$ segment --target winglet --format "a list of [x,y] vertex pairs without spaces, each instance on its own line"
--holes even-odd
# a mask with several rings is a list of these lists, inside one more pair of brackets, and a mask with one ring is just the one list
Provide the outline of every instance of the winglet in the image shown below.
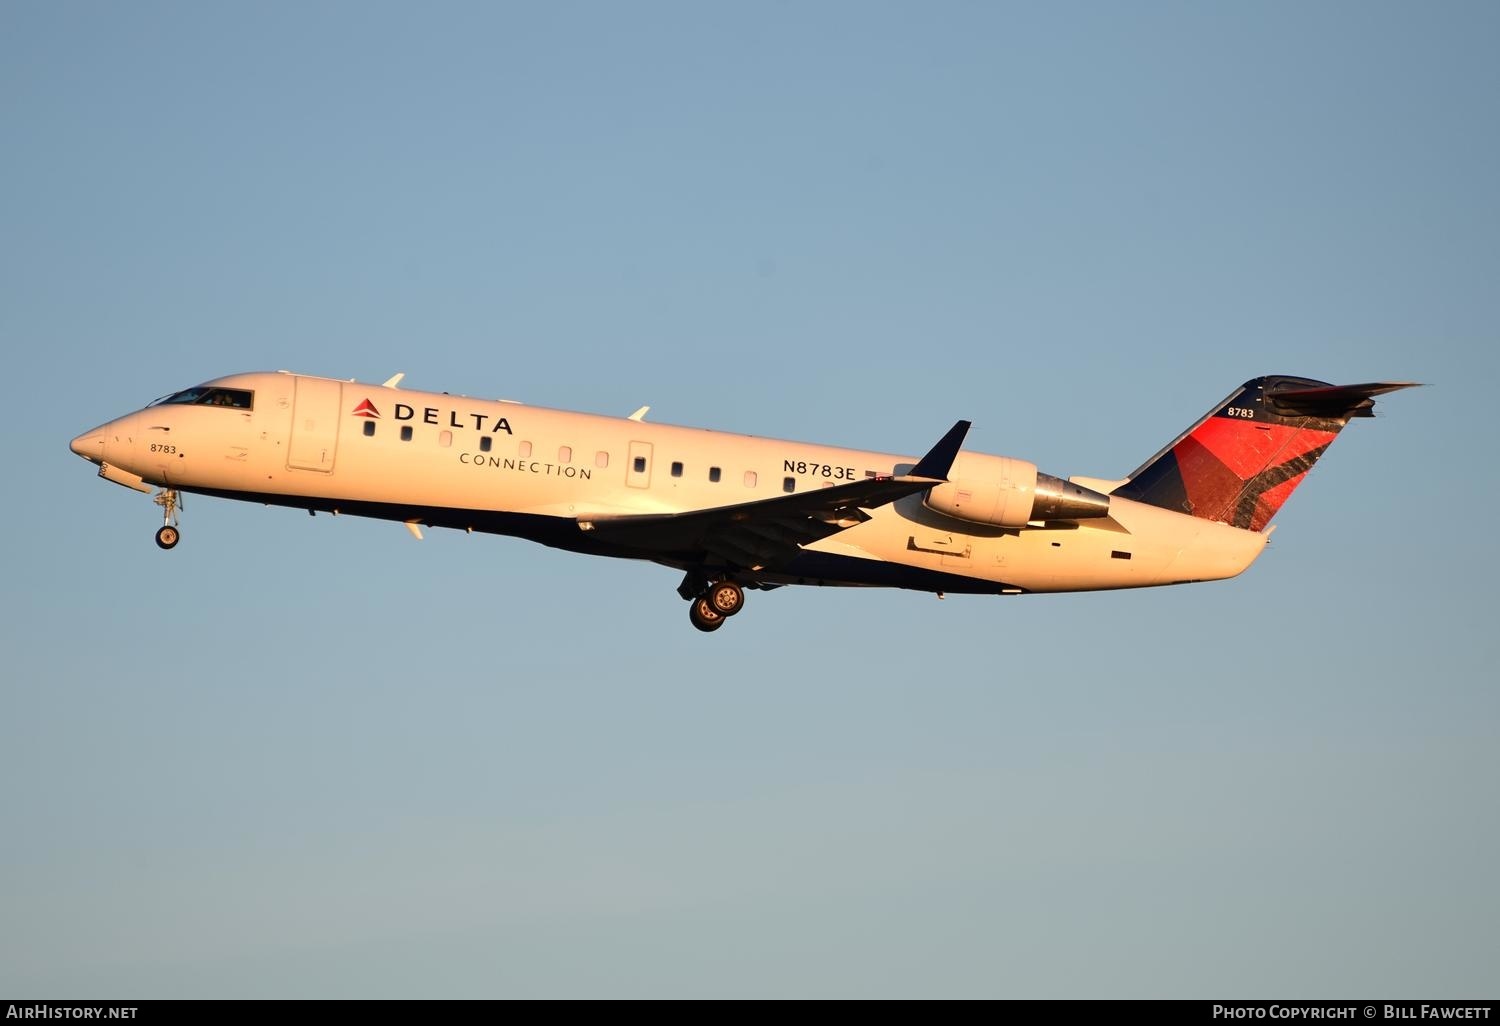
[[405,375],[404,372],[396,374],[383,383],[382,387],[395,390]]
[[947,433],[908,473],[908,476],[945,481],[953,463],[971,426],[971,422],[961,419]]
[[651,407],[649,405],[641,407],[631,414],[628,419],[635,421],[643,421],[644,418],[649,411]]

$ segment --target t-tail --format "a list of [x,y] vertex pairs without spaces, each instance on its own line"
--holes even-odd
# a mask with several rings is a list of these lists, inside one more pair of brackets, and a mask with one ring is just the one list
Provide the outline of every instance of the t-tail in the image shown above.
[[1247,381],[1173,442],[1138,469],[1112,494],[1150,505],[1256,531],[1264,528],[1352,418],[1373,416],[1374,396],[1416,385],[1412,382],[1381,382],[1339,386],[1300,377],[1268,376]]

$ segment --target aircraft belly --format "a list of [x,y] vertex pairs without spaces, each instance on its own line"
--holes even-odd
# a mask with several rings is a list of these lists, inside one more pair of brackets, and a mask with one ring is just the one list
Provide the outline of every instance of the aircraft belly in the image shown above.
[[[919,521],[890,512],[810,547],[820,551],[855,554],[945,576],[966,578],[974,582],[969,590],[994,591],[1068,591],[1089,588],[1119,588],[1161,583],[1148,569],[1149,560],[1136,561],[1135,550],[1142,547],[1120,532],[1068,527],[995,531],[987,528],[984,534],[964,533],[962,522],[946,518],[937,521],[927,514]],[[1113,553],[1128,551],[1130,558],[1120,558]]]
[[942,584],[902,584],[898,586],[960,592],[965,591],[989,593],[1012,589],[1013,584],[1002,566],[989,560],[994,539],[969,536],[960,531],[935,529],[911,522],[898,514],[883,511],[872,520],[805,547],[803,552],[842,557],[852,561],[843,571],[860,579],[849,583],[890,583],[888,577],[900,571],[879,571],[872,568],[878,564],[907,569],[909,581],[941,580]]
[[1265,539],[1258,534],[1121,500],[1118,524],[1112,527],[1061,523],[1043,527],[976,535],[964,533],[960,522],[950,520],[951,530],[940,521],[917,522],[887,510],[865,523],[807,548],[816,551],[890,562],[924,573],[972,579],[972,590],[1054,592],[1144,587],[1233,576],[1243,570],[1263,548]]

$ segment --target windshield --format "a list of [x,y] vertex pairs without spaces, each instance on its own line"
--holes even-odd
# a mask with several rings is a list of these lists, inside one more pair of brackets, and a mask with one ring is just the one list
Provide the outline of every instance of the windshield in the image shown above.
[[193,405],[229,407],[247,410],[253,409],[253,391],[210,386],[198,386],[165,396],[152,402],[149,406],[170,405]]

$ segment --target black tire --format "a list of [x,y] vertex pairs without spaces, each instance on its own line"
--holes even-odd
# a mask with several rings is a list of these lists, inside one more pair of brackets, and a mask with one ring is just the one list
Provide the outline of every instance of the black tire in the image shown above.
[[721,581],[713,584],[707,594],[707,598],[715,612],[725,617],[732,616],[739,612],[744,606],[744,593],[741,587],[732,581]]
[[175,526],[165,525],[156,532],[155,539],[157,545],[164,550],[169,550],[175,547],[180,539],[180,532]]
[[690,620],[695,628],[704,632],[711,632],[721,628],[726,618],[714,610],[707,597],[699,597],[692,601],[689,608]]

